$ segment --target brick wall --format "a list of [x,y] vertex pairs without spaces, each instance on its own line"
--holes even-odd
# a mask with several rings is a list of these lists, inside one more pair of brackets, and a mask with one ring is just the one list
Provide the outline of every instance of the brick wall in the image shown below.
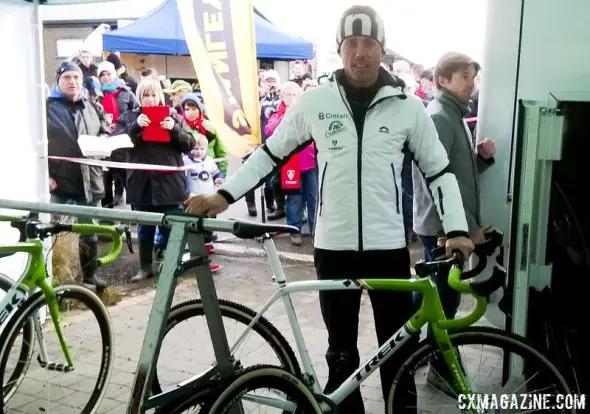
[[55,72],[58,65],[65,57],[57,56],[57,39],[85,39],[93,30],[93,25],[85,25],[83,26],[45,26],[43,30],[43,44],[44,60],[45,80],[50,87],[55,81]]

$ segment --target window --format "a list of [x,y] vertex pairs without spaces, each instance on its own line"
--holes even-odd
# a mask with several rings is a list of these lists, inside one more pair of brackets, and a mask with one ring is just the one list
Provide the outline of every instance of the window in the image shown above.
[[62,58],[66,58],[77,55],[83,46],[84,40],[82,39],[58,39],[56,42],[57,57]]

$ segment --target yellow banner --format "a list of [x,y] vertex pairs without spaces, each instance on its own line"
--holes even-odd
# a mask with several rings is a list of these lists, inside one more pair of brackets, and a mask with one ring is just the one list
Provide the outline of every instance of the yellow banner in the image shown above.
[[260,142],[260,119],[257,80],[256,51],[252,3],[248,0],[177,0],[178,9],[186,41],[199,82],[208,117],[215,127],[228,152],[235,156],[242,157]]

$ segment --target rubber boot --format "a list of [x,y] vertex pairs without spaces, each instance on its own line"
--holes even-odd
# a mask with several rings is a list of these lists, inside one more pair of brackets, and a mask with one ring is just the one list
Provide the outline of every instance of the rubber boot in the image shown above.
[[139,249],[140,269],[136,275],[131,278],[131,282],[134,283],[147,279],[154,277],[155,275],[152,268],[153,256],[153,241],[139,241]]
[[103,289],[107,287],[106,281],[96,275],[98,265],[97,261],[98,249],[96,242],[81,242],[79,244],[79,257],[82,270],[83,282],[85,283],[94,285],[98,289]]

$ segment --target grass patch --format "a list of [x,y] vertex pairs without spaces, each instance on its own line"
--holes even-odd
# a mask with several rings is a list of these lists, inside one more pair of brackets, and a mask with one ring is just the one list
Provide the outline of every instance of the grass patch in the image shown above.
[[107,306],[113,306],[119,303],[123,298],[123,292],[121,288],[116,286],[108,286],[104,289],[97,290],[97,294],[103,303]]
[[53,246],[52,255],[52,267],[53,283],[56,285],[76,282],[78,278],[79,264],[79,249],[78,244],[79,236],[74,233],[61,233],[56,236],[52,236],[52,242]]

